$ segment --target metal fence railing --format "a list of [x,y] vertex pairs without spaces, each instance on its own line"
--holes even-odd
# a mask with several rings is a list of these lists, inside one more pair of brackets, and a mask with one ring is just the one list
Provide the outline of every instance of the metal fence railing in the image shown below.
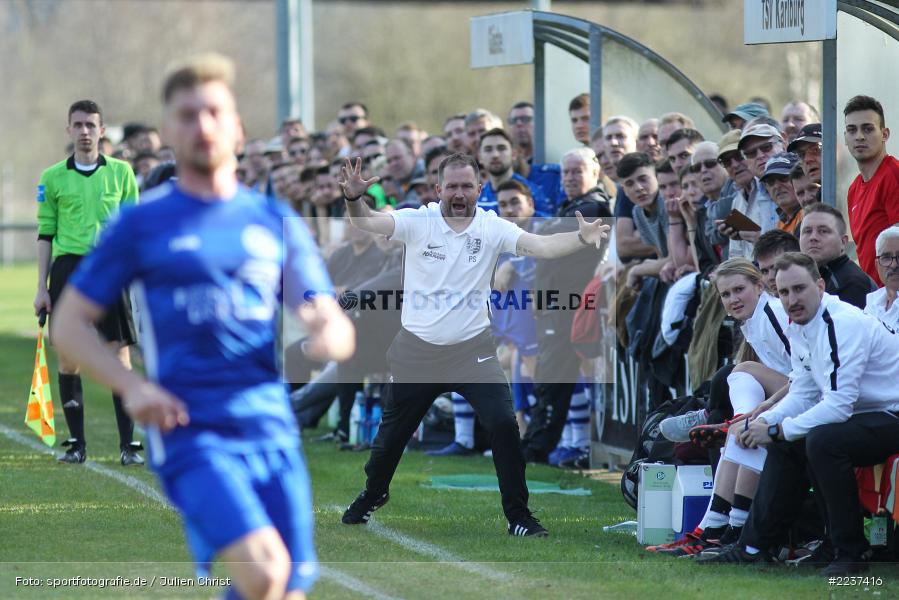
[[37,223],[21,223],[11,222],[9,223],[0,223],[0,265],[5,266],[20,262],[27,262],[36,260]]

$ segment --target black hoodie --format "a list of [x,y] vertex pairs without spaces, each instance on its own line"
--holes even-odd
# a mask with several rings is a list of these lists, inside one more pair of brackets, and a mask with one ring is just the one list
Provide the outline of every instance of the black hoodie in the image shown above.
[[877,289],[875,282],[857,265],[844,254],[832,260],[824,266],[819,266],[820,273],[825,282],[825,291],[829,294],[836,295],[841,300],[862,309],[865,307],[867,294]]

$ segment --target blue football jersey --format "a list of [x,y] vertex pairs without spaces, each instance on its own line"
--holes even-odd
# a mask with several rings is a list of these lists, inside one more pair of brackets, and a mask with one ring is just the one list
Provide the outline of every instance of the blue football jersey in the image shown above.
[[[501,254],[497,262],[497,268],[508,262],[512,264],[514,272],[509,288],[504,292],[492,291],[491,308],[491,327],[494,338],[500,343],[508,342],[516,346],[521,356],[537,355],[538,349],[535,318],[533,310],[534,295],[537,291],[535,287],[536,261],[533,257]],[[531,218],[528,230],[532,233],[543,219]],[[529,300],[524,299],[530,294]]]
[[163,436],[164,450],[229,442],[254,448],[296,444],[296,424],[281,380],[277,358],[278,312],[282,301],[288,311],[297,307],[307,291],[331,293],[332,287],[320,255],[305,225],[292,210],[275,200],[242,187],[230,201],[206,201],[189,196],[170,183],[148,193],[140,205],[123,211],[104,233],[96,249],[83,260],[70,283],[92,301],[108,308],[130,284],[140,305],[142,347],[148,376],[186,403],[192,423]]
[[538,187],[543,193],[543,202],[538,202],[535,197],[535,208],[541,215],[550,216],[555,214],[557,208],[563,203],[565,196],[561,183],[561,169],[559,164],[554,163],[532,164],[527,179]]
[[[551,216],[554,211],[552,203],[547,200],[543,191],[536,182],[531,181],[522,177],[514,172],[511,178],[525,185],[530,189],[535,209],[536,216]],[[478,206],[484,209],[499,213],[497,196],[489,180],[483,185],[481,193],[478,199]]]

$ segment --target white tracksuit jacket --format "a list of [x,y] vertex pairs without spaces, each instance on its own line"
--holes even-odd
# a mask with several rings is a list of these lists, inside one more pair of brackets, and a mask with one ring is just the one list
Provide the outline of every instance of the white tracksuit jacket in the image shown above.
[[845,422],[852,415],[866,412],[899,411],[899,336],[877,319],[826,293],[814,318],[806,325],[790,324],[786,332],[791,348],[792,373],[790,390],[783,400],[770,410],[759,416],[770,424],[781,423],[785,440],[795,440],[806,436],[811,429],[824,424]]
[[765,292],[760,297],[752,316],[740,327],[745,339],[758,356],[762,364],[788,377],[792,369],[790,345],[785,333],[789,325],[789,319],[780,300]]

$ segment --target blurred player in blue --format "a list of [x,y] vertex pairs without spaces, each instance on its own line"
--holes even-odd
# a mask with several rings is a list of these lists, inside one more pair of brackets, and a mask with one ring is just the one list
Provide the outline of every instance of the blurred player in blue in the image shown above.
[[[105,231],[95,251],[84,260],[62,296],[53,334],[60,351],[79,363],[87,373],[123,396],[126,411],[148,429],[149,459],[170,499],[183,516],[188,544],[202,573],[215,556],[226,563],[234,585],[226,595],[235,598],[303,598],[317,577],[310,486],[300,451],[298,432],[276,361],[277,309],[281,300],[308,328],[307,353],[318,359],[346,360],[354,351],[353,327],[329,294],[318,294],[313,302],[299,306],[305,290],[328,291],[332,287],[313,241],[290,209],[237,185],[234,151],[242,132],[232,90],[234,65],[223,56],[205,55],[171,72],[164,84],[164,135],[177,157],[177,184],[164,184],[145,197],[143,204],[125,212]],[[124,368],[92,332],[92,325],[130,284],[142,305],[142,341],[148,380]]]

